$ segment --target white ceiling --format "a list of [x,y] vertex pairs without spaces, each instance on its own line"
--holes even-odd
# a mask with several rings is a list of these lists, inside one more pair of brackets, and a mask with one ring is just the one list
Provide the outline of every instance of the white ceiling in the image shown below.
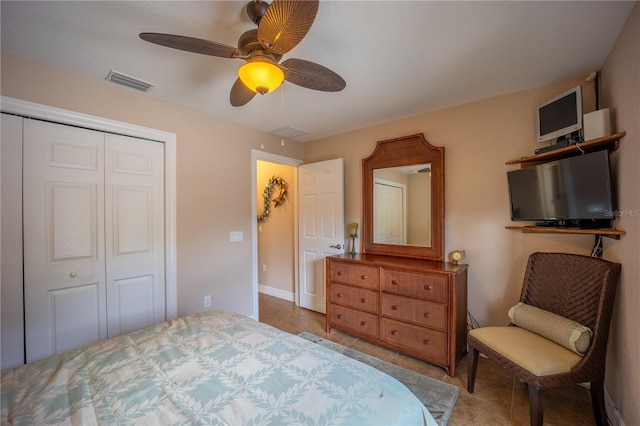
[[164,32],[212,40],[235,46],[239,35],[255,26],[244,13],[245,1],[1,1],[1,51],[102,81],[112,69],[156,84],[147,95],[204,111],[264,131],[290,127],[307,133],[294,139],[303,142],[425,112],[536,87],[579,76],[601,68],[635,2],[613,1],[469,1],[348,1],[322,0],[314,25],[303,41],[285,56],[314,61],[335,71],[346,80],[348,86],[340,93],[323,93],[284,83],[284,98],[280,89],[264,96],[257,96],[247,105],[237,108],[230,106],[229,93],[242,61],[188,53],[148,43],[138,37],[139,32]]

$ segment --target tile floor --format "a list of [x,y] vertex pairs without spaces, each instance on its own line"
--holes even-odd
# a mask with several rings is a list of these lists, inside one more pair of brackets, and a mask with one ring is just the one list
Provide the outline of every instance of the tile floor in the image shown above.
[[[455,377],[450,377],[440,368],[427,363],[372,344],[338,331],[325,332],[325,315],[297,307],[293,303],[260,293],[259,300],[259,320],[282,330],[295,334],[306,331],[387,361],[459,387],[461,391],[449,421],[448,426],[470,425],[505,426],[529,426],[528,394],[526,385],[517,380],[491,361],[481,358],[479,362],[474,394],[469,394],[466,390],[467,360],[464,356],[457,365]],[[595,425],[588,390],[579,386],[549,391],[546,398],[545,415],[545,425],[560,426]]]

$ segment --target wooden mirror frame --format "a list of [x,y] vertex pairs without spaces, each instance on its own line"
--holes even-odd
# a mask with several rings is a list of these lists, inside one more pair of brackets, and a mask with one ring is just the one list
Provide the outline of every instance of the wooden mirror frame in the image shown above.
[[[370,156],[362,160],[363,216],[363,225],[361,233],[364,253],[399,256],[440,261],[444,261],[444,147],[436,147],[429,144],[422,133],[378,142],[377,146]],[[431,242],[430,247],[373,243],[373,170],[378,169],[418,164],[431,163]]]

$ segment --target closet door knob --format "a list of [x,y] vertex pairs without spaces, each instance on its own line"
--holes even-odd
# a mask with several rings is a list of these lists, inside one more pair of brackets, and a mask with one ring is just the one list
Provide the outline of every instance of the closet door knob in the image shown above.
[[77,277],[77,272],[73,271],[72,272],[71,271],[69,275],[72,279],[73,278]]

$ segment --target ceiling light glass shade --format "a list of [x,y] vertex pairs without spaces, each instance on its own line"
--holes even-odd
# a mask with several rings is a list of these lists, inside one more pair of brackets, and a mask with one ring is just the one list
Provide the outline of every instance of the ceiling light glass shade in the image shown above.
[[272,91],[278,88],[282,83],[284,79],[284,74],[282,70],[275,65],[268,62],[258,61],[252,61],[241,66],[238,72],[239,77],[243,84],[256,93],[264,94]]

